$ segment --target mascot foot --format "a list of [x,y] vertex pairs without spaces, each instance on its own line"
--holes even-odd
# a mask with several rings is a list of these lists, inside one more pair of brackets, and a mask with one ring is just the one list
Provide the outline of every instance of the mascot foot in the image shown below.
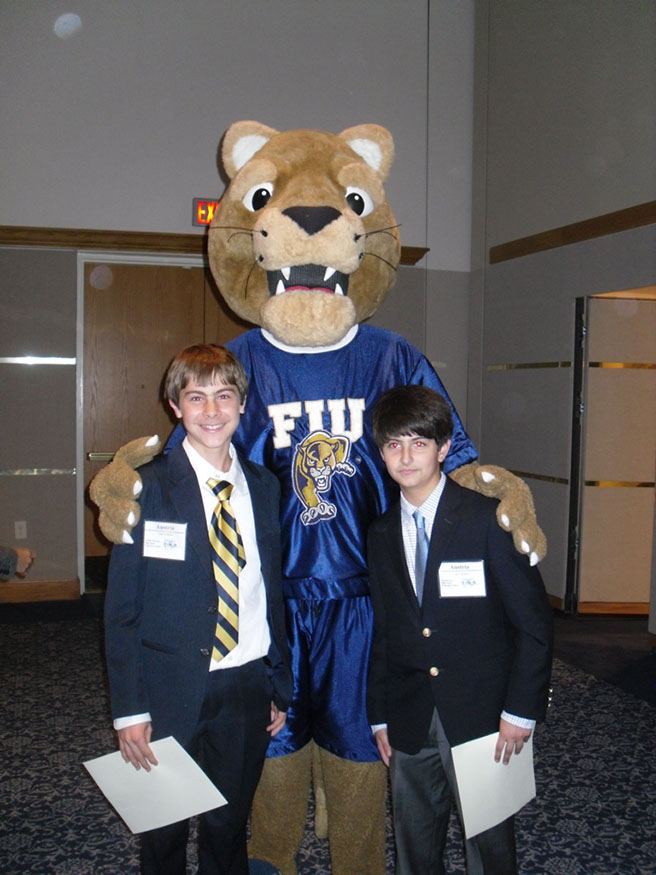
[[332,875],[384,875],[386,870],[385,849],[387,777],[387,769],[381,762],[363,763],[343,759],[319,748],[322,774],[326,792]]
[[251,817],[251,837],[248,847],[249,858],[259,861],[265,861],[277,867],[282,875],[296,875],[296,855],[302,839],[306,819],[308,794],[311,780],[312,756],[312,742],[295,753],[265,760],[263,771],[253,802]]

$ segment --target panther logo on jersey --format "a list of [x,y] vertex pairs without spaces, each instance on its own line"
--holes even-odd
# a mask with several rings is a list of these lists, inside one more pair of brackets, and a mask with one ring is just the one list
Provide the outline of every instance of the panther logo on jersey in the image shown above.
[[343,474],[350,477],[354,475],[356,469],[348,460],[350,455],[351,443],[349,439],[343,436],[333,436],[324,431],[319,430],[309,434],[295,449],[293,464],[293,479],[295,493],[306,508],[301,515],[301,522],[306,526],[325,520],[333,519],[338,511],[335,505],[320,496],[331,488],[333,478],[335,474]]

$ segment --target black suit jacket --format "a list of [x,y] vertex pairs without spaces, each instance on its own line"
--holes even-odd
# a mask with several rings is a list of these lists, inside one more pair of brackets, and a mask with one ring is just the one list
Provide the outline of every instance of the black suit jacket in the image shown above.
[[[426,739],[433,711],[436,706],[451,746],[497,731],[501,710],[524,718],[543,719],[547,707],[552,653],[552,614],[539,571],[515,550],[511,536],[498,526],[495,513],[498,502],[461,487],[448,478],[436,515],[430,543],[422,606],[417,601],[407,569],[402,539],[400,502],[369,527],[368,552],[375,625],[368,682],[368,713],[371,724],[387,723],[390,746],[410,754],[420,751]],[[441,597],[437,573],[441,562],[484,561],[486,592],[484,597]]]
[[[207,525],[197,478],[181,444],[139,469],[144,484],[140,499],[141,517],[133,532],[134,544],[113,547],[105,606],[106,649],[113,718],[151,712],[154,739],[172,735],[184,746],[197,723],[205,692],[216,623],[217,593],[213,571]],[[266,660],[271,681],[271,698],[285,712],[291,700],[292,684],[282,598],[279,517],[279,486],[277,478],[265,469],[240,456],[239,460],[248,484],[267,599],[267,614],[272,643]],[[184,562],[143,557],[143,524],[145,520],[187,523],[186,551]]]

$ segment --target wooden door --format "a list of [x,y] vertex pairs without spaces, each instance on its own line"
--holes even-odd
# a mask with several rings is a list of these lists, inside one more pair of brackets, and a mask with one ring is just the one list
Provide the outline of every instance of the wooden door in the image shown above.
[[[84,425],[85,487],[85,555],[92,557],[106,556],[110,546],[98,529],[95,508],[88,498],[87,488],[90,481],[116,450],[130,439],[157,433],[166,440],[176,421],[163,402],[161,392],[163,375],[172,357],[187,345],[204,341],[224,343],[250,327],[232,314],[215,291],[212,280],[203,268],[170,266],[105,263],[88,263],[85,268],[83,421]],[[102,455],[97,461],[89,461],[89,453]]]

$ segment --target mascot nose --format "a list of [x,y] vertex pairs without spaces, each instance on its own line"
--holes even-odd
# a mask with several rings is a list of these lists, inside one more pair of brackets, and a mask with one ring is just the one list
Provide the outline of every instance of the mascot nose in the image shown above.
[[293,221],[309,235],[316,234],[332,222],[339,218],[341,215],[340,211],[332,207],[326,206],[311,207],[309,206],[294,206],[283,210],[283,215],[288,217]]

